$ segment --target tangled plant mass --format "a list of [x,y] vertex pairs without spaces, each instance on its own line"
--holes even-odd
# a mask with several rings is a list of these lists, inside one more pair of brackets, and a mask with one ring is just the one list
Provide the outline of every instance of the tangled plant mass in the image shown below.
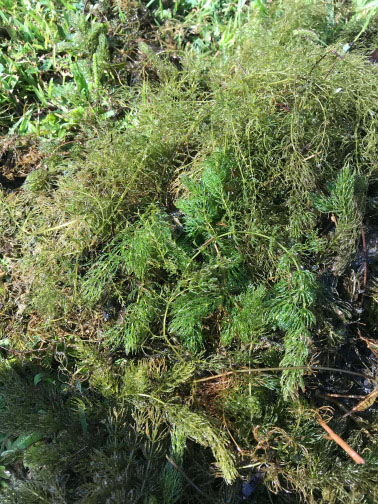
[[[37,150],[34,166],[20,169],[21,149],[29,148],[8,133],[2,160],[13,171],[2,174],[0,199],[1,335],[0,385],[1,503],[146,503],[245,502],[373,503],[376,495],[377,432],[376,403],[378,229],[375,222],[377,207],[377,65],[369,58],[378,43],[375,17],[328,2],[291,0],[287,2],[252,2],[240,11],[232,38],[228,38],[233,11],[223,10],[224,18],[211,17],[207,27],[222,26],[211,45],[198,20],[198,33],[186,31],[191,2],[149,6],[160,23],[161,52],[145,41],[137,46],[133,78],[118,85],[106,104],[99,99],[122,68],[112,61],[117,45],[115,24],[105,27],[106,10],[76,19],[76,34],[57,48],[73,55],[71,88],[85,121],[58,114],[45,133],[36,130],[29,138]],[[120,17],[142,12],[143,3],[110,2]],[[65,138],[54,133],[56,124],[65,129]],[[21,177],[19,188],[6,183]],[[86,32],[87,46],[77,45]],[[166,48],[175,41],[175,52]]]

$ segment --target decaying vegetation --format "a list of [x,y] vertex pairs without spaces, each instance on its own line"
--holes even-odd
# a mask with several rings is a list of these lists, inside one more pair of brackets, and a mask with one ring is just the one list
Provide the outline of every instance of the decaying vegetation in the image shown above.
[[[351,16],[349,2],[294,1],[261,3],[261,9],[249,9],[231,44],[201,53],[174,38],[178,28],[167,22],[156,37],[176,44],[175,50],[156,51],[144,41],[138,43],[138,77],[116,89],[123,113],[97,117],[88,128],[59,119],[68,137],[39,138],[38,144],[3,136],[2,161],[7,168],[0,179],[0,288],[1,302],[0,419],[2,503],[151,503],[240,502],[374,503],[377,485],[377,445],[376,390],[378,293],[377,162],[377,67],[371,57],[377,45],[377,26],[373,17]],[[74,78],[83,100],[102,85],[95,75],[95,53],[88,48]],[[99,26],[96,33],[97,51],[106,47],[105,30]],[[92,60],[88,91],[79,75]],[[335,441],[337,434],[360,459],[353,458]],[[332,437],[325,437],[324,424],[328,424]]]

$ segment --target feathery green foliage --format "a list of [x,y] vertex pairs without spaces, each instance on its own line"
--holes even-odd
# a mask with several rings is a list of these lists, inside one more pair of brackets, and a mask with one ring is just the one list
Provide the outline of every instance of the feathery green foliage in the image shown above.
[[359,181],[357,175],[351,171],[349,167],[345,166],[338,174],[336,180],[328,184],[329,196],[321,195],[314,195],[313,200],[314,207],[324,213],[333,214],[336,219],[333,243],[330,247],[334,247],[337,254],[337,257],[334,263],[334,269],[338,272],[342,271],[350,261],[355,251],[361,226],[361,215],[358,210],[361,206],[366,188],[366,183],[364,179]]

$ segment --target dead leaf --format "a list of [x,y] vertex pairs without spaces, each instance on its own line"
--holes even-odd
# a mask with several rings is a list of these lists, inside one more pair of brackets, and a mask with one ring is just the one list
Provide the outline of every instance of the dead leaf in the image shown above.
[[359,411],[363,411],[367,409],[373,405],[375,401],[378,396],[378,387],[377,387],[361,401],[351,410],[343,416],[345,417],[351,414]]
[[370,339],[367,338],[362,336],[360,331],[358,328],[357,332],[360,338],[365,342],[369,349],[374,355],[374,356],[378,358],[378,343],[376,340]]

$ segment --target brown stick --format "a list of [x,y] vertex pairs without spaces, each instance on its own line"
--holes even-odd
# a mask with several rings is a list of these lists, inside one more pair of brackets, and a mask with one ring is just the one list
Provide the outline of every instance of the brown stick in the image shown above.
[[347,399],[362,399],[366,396],[364,395],[355,395],[341,394],[331,393],[327,393],[323,395],[325,395],[328,397],[349,398]]
[[201,249],[205,247],[215,239],[215,237],[212,237],[210,238],[199,247],[198,249]]
[[360,464],[365,464],[365,460],[339,436],[324,422],[320,418],[316,418],[318,422],[325,431],[330,435],[331,439],[337,443],[354,461],[355,463]]

